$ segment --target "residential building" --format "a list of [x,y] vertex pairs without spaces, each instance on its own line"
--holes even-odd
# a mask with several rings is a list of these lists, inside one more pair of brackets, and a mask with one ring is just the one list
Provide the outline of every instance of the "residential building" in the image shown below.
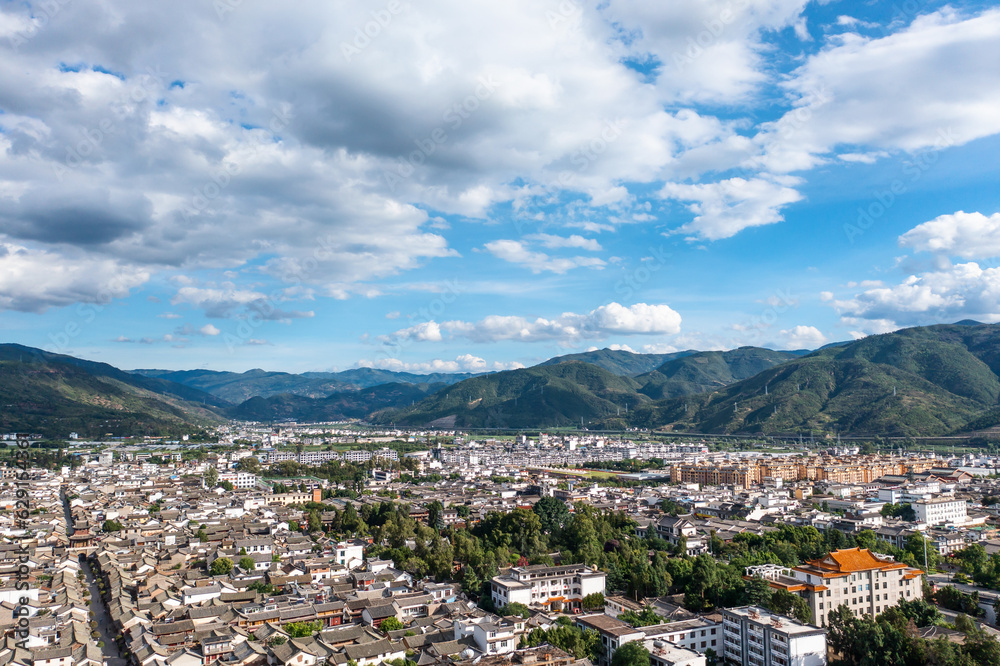
[[749,666],[825,666],[827,662],[826,630],[810,625],[803,624],[792,619],[774,614],[767,610],[756,606],[722,609],[724,638],[722,655],[726,662]]
[[965,500],[952,497],[942,497],[933,499],[918,501],[911,504],[918,522],[924,523],[929,526],[946,524],[961,525],[967,523],[967,504]]
[[512,567],[507,574],[494,577],[492,581],[492,595],[494,604],[499,608],[515,602],[530,606],[546,606],[553,610],[563,610],[581,607],[582,598],[594,593],[604,593],[606,573],[587,566],[578,564],[552,567],[541,565],[518,567]]

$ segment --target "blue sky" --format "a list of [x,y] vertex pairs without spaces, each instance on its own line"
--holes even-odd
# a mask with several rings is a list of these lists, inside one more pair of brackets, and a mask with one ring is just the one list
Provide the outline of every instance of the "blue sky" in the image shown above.
[[181,2],[162,10],[113,0],[100,4],[3,3],[0,10],[0,316],[2,339],[129,367],[324,370],[364,365],[410,371],[483,371],[530,365],[558,354],[612,346],[647,352],[757,345],[784,349],[809,348],[902,327],[962,320],[1000,321],[1000,68],[1000,11],[988,3],[862,3],[758,0],[602,1],[363,3],[304,1],[290,8],[249,1]]

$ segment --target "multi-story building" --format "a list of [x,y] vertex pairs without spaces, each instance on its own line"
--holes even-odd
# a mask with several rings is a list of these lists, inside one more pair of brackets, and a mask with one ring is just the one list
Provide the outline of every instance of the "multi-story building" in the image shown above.
[[257,483],[257,476],[251,473],[241,472],[226,472],[219,474],[218,479],[220,482],[227,481],[233,485],[236,490],[247,490],[255,488]]
[[497,608],[501,608],[510,603],[521,603],[527,606],[546,606],[553,610],[565,610],[573,608],[580,608],[582,599],[590,594],[599,593],[604,594],[606,573],[585,565],[578,564],[552,567],[541,565],[518,567],[512,567],[507,574],[494,577],[492,581],[492,599]]
[[689,520],[683,517],[675,517],[667,516],[660,519],[656,525],[657,536],[676,546],[683,540],[685,544],[687,555],[693,556],[707,551],[707,546],[703,538],[698,535],[695,525]]
[[[721,654],[722,642],[721,617],[716,615],[635,628],[617,618],[604,614],[579,616],[576,621],[578,627],[597,632],[604,648],[600,663],[605,666],[612,662],[615,651],[625,644],[638,641],[643,643],[652,653],[654,648],[663,648],[668,647],[679,650],[688,650],[701,655],[711,649],[716,655]],[[660,661],[667,661],[661,657]]]
[[768,580],[771,587],[785,589],[804,598],[813,612],[814,622],[817,626],[826,626],[826,619],[830,611],[844,604],[855,614],[875,616],[904,599],[911,600],[923,598],[922,579],[923,571],[894,560],[891,556],[873,553],[867,549],[855,548],[835,551],[822,558],[788,569],[771,565],[747,568],[748,576],[759,575]]
[[911,504],[918,522],[924,523],[929,526],[947,524],[962,525],[967,522],[967,501],[951,497],[942,497],[933,499],[918,501]]
[[826,630],[810,625],[806,625],[789,618],[773,614],[767,610],[756,606],[722,609],[723,621],[723,646],[722,655],[726,662],[749,666],[825,666],[827,662]]
[[726,466],[704,465],[678,465],[671,468],[671,481],[683,483],[697,483],[703,486],[732,485],[746,487],[760,482],[760,468],[756,465],[738,465]]
[[336,561],[340,564],[345,566],[349,569],[361,568],[364,564],[364,552],[365,542],[357,539],[350,540],[338,542],[336,548]]

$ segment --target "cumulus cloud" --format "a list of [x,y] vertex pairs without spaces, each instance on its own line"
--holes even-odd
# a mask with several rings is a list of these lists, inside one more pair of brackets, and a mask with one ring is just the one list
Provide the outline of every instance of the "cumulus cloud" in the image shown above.
[[578,267],[586,267],[600,269],[606,266],[606,262],[598,258],[578,256],[569,258],[553,257],[541,252],[532,252],[522,241],[508,240],[499,240],[486,243],[485,248],[495,256],[507,262],[516,264],[527,268],[536,274],[546,271],[561,274]]
[[172,305],[186,304],[203,310],[206,316],[216,318],[233,318],[244,317],[251,313],[264,320],[286,322],[294,319],[311,318],[316,314],[312,311],[285,310],[277,307],[276,302],[284,299],[283,293],[268,295],[252,289],[240,288],[230,283],[216,287],[186,286],[179,288],[171,301]]
[[960,211],[953,214],[942,215],[932,220],[919,225],[899,237],[899,245],[919,251],[938,253],[952,257],[960,257],[966,259],[987,259],[1000,256],[1000,212],[988,216],[978,212],[967,213]]
[[842,151],[851,159],[859,153],[857,146],[911,152],[958,145],[1000,132],[1000,116],[994,112],[1000,103],[1000,89],[995,84],[995,64],[1000,58],[1000,10],[993,9],[971,16],[948,7],[915,18],[910,25],[892,34],[874,38],[851,32],[839,35],[797,69],[785,84],[797,107],[773,123],[764,125],[755,140],[763,152],[753,164],[779,174],[811,168],[823,162],[829,154]]
[[677,233],[687,233],[692,238],[716,240],[732,237],[746,228],[772,224],[784,220],[780,210],[784,206],[802,199],[802,195],[793,188],[760,178],[745,179],[738,177],[715,183],[701,184],[689,184],[667,183],[660,192],[662,197],[692,202],[687,208],[696,215],[693,220],[677,229]]
[[428,361],[406,362],[396,358],[381,358],[374,360],[362,359],[356,364],[360,367],[368,367],[401,372],[424,373],[451,372],[460,372],[479,373],[520,368],[525,366],[516,362],[498,362],[488,363],[485,359],[469,354],[463,354],[453,360],[433,359]]
[[419,331],[431,330],[447,332],[451,338],[460,337],[478,343],[489,343],[503,341],[537,342],[542,341],[568,341],[586,339],[600,339],[613,335],[671,335],[680,332],[681,316],[667,305],[653,305],[642,303],[626,306],[612,302],[584,314],[564,313],[553,319],[539,318],[533,319],[517,316],[492,315],[475,322],[460,321],[430,322],[399,330],[392,334],[380,338],[385,345],[398,345],[418,339]]
[[99,258],[76,253],[69,255],[7,243],[0,242],[0,308],[28,312],[42,312],[52,307],[60,307],[78,303],[105,305],[113,299],[126,297],[131,290],[146,283],[150,277],[150,272],[140,267],[132,266],[111,258]]
[[844,318],[846,323],[877,322],[877,330],[892,329],[902,326],[952,322],[968,318],[989,322],[1000,322],[1000,268],[984,268],[974,262],[951,265],[946,269],[911,275],[898,284],[872,287],[856,293],[849,298],[828,301]]
[[798,325],[788,329],[779,331],[779,338],[775,346],[784,349],[815,349],[821,346],[827,342],[827,338],[820,330],[813,326],[802,325]]

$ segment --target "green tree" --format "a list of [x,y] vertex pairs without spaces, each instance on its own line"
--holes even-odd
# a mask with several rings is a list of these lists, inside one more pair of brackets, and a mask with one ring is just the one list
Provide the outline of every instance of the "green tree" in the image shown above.
[[261,470],[260,462],[255,456],[249,456],[240,459],[236,464],[236,470],[254,474],[259,474]]
[[638,613],[630,610],[625,611],[618,615],[619,619],[635,627],[649,626],[663,623],[664,619],[660,616],[650,606],[646,606]]
[[705,606],[706,602],[713,602],[718,592],[719,573],[716,561],[713,557],[707,554],[701,554],[695,558],[692,572],[691,585],[691,591],[699,596]]
[[105,520],[102,526],[102,531],[109,533],[114,532],[118,532],[122,530],[122,526],[120,522],[113,520]]
[[759,576],[754,576],[746,581],[745,590],[745,600],[747,605],[754,605],[760,607],[769,607],[772,594],[772,590],[767,580]]
[[382,621],[379,629],[386,633],[399,630],[404,628],[403,624],[398,618],[391,616]]
[[212,562],[210,569],[210,573],[214,576],[226,575],[230,573],[234,567],[232,560],[226,557],[219,557]]
[[597,609],[603,607],[605,603],[605,598],[603,594],[599,592],[586,595],[582,600],[581,604],[583,608],[588,610]]
[[439,500],[435,500],[427,505],[428,517],[428,524],[431,528],[438,529],[443,529],[444,525],[443,516],[444,506]]
[[311,636],[322,628],[322,624],[318,621],[314,622],[293,622],[283,626],[284,630],[288,633],[291,638],[298,638]]
[[255,562],[250,556],[246,556],[241,558],[238,562],[239,567],[244,570],[249,571],[254,571],[256,566]]
[[650,666],[650,655],[648,651],[640,641],[632,641],[616,649],[612,657],[611,666]]
[[206,487],[212,489],[218,484],[219,474],[215,466],[209,465],[203,476],[204,482]]
[[517,616],[525,619],[529,618],[531,614],[530,610],[526,605],[516,602],[507,604],[502,610],[500,614],[504,616]]
[[540,521],[542,531],[547,534],[553,535],[559,533],[570,518],[570,513],[566,504],[562,501],[553,497],[544,497],[536,503],[532,509],[536,514]]

